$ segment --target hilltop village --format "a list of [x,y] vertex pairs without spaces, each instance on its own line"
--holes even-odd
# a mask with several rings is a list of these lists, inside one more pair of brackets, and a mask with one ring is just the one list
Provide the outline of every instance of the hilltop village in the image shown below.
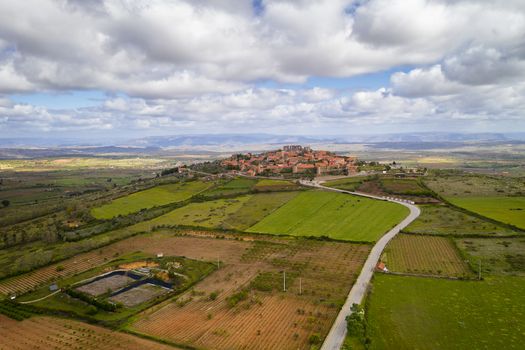
[[345,175],[357,173],[357,158],[353,157],[337,155],[331,152],[322,150],[313,150],[309,147],[304,147],[300,145],[288,145],[279,150],[266,152],[258,154],[246,153],[248,154],[236,154],[229,158],[222,161],[220,164],[230,170],[238,171],[250,176],[259,175],[292,174],[331,175]]

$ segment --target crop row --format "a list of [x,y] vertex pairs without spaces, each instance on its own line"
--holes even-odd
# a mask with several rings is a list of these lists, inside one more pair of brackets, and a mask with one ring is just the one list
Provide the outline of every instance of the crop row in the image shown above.
[[30,317],[36,313],[42,313],[39,309],[26,305],[19,304],[8,301],[4,301],[0,303],[0,313],[10,318],[20,321]]

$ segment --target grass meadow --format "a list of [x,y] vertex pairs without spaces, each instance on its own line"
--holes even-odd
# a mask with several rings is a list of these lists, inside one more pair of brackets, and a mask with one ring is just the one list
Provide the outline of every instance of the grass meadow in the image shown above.
[[456,243],[460,249],[464,251],[466,257],[474,269],[478,268],[479,260],[482,264],[482,270],[484,274],[513,275],[525,276],[525,235],[524,237],[508,238],[460,238],[456,239]]
[[246,178],[236,178],[231,180],[224,183],[217,187],[205,192],[204,195],[212,197],[215,196],[233,195],[238,194],[243,194],[248,192],[252,190],[258,180]]
[[430,195],[430,192],[421,186],[417,181],[418,180],[410,179],[384,178],[380,180],[380,182],[384,190],[388,193],[404,195],[417,195],[415,196],[424,195]]
[[513,235],[517,233],[510,229],[486,220],[470,215],[446,205],[420,205],[421,213],[419,217],[403,230],[407,232],[431,235],[479,235],[496,236]]
[[173,226],[177,225],[190,226],[199,226],[209,228],[213,228],[220,227],[222,223],[227,217],[240,209],[252,196],[248,195],[229,199],[221,199],[203,202],[192,203],[151,220],[140,223],[132,226],[135,230],[149,230],[155,226],[164,225]]
[[248,232],[278,234],[286,234],[300,236],[327,236],[331,238],[352,241],[375,241],[404,218],[408,213],[408,209],[400,205],[384,201],[380,201],[339,193],[315,191],[309,191],[300,194],[247,230]]
[[368,178],[364,177],[348,177],[350,178],[346,178],[328,181],[323,184],[324,185],[328,187],[336,188],[349,191],[355,191],[362,183],[364,181]]
[[367,332],[371,340],[370,349],[522,349],[525,342],[525,295],[523,291],[525,287],[525,279],[518,277],[491,277],[481,281],[459,281],[439,279],[375,274],[372,291],[368,301],[367,319],[368,323]]
[[250,227],[296,196],[299,192],[275,192],[273,193],[262,193],[251,196],[243,205],[240,209],[231,214],[221,223],[224,228],[231,228],[239,230],[244,230]]
[[501,222],[507,224],[513,225],[522,229],[525,229],[525,197],[491,197],[493,196],[487,197],[484,196],[480,197],[454,197],[446,198],[453,204],[468,210]]
[[153,188],[138,192],[116,199],[105,205],[92,209],[91,214],[98,219],[109,219],[119,215],[125,215],[145,209],[185,200],[202,191],[209,187],[210,184],[198,181],[181,183],[157,186]]

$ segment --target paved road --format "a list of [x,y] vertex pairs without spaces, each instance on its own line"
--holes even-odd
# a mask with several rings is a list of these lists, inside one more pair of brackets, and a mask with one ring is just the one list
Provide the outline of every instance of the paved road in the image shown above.
[[382,252],[389,241],[398,233],[412,222],[420,215],[420,211],[418,207],[412,204],[393,199],[386,199],[382,197],[356,192],[341,190],[323,186],[316,182],[300,181],[303,185],[316,187],[338,192],[347,193],[360,196],[393,202],[403,205],[410,209],[410,214],[400,223],[383,236],[373,247],[363,267],[344,304],[322,346],[321,350],[339,350],[343,343],[346,335],[347,329],[346,317],[351,314],[350,308],[353,303],[360,304],[365,296],[372,276]]

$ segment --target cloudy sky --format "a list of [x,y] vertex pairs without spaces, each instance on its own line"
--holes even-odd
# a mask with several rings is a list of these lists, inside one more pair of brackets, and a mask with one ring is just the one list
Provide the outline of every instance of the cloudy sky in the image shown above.
[[525,131],[525,0],[253,0],[0,0],[0,137],[42,137],[62,135],[87,138],[120,137],[190,133],[229,133],[260,132],[286,134],[333,135],[414,131],[460,131],[464,132]]

